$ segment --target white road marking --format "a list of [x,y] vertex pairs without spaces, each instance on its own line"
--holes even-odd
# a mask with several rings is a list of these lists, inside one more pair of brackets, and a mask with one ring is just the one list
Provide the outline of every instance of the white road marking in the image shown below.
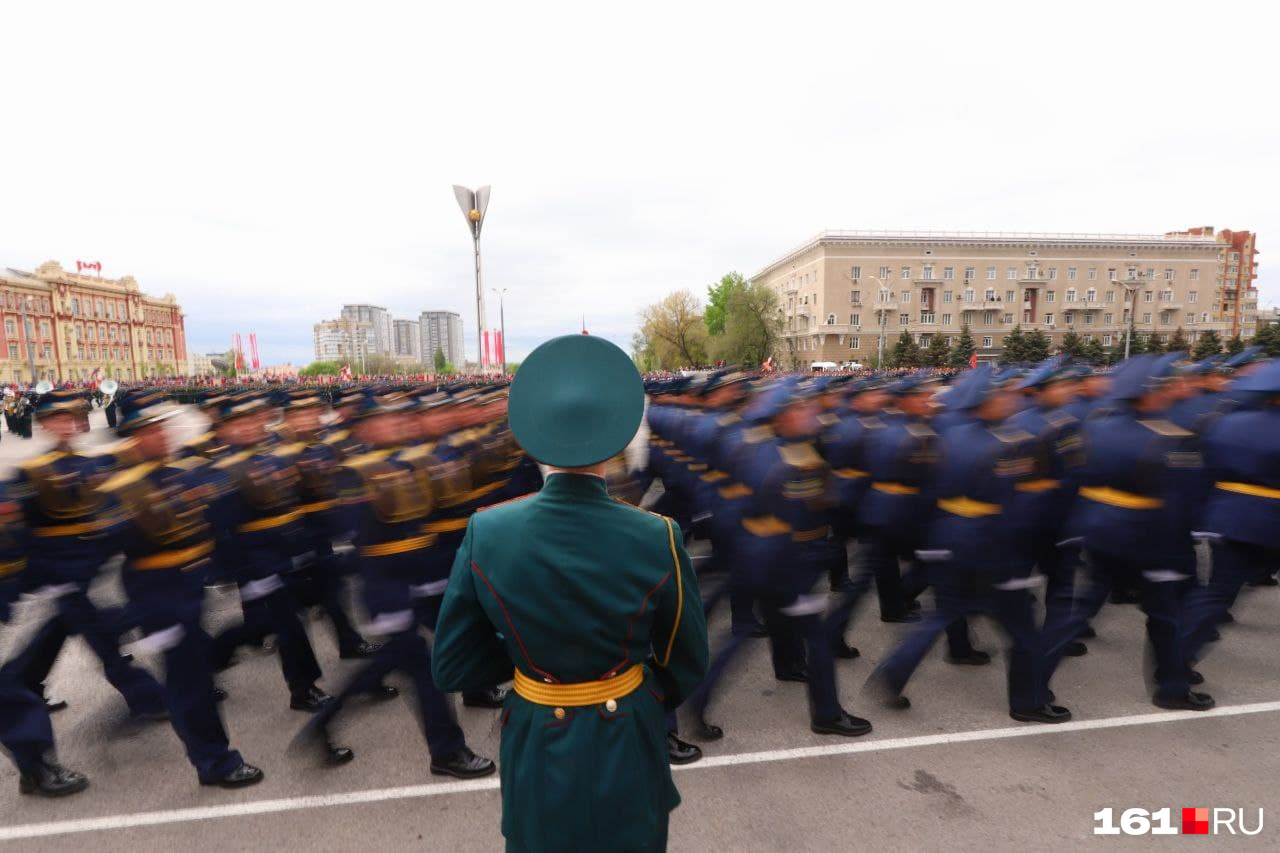
[[[128,814],[0,827],[1,841],[285,812],[317,808],[428,797],[499,789],[498,779],[491,777],[482,779],[247,802],[214,806]],[[826,745],[708,757],[694,764],[673,768],[685,772],[722,767],[985,741],[1197,720],[1215,717],[1247,715],[1280,711],[1280,701],[1214,708],[1207,712],[1176,711],[1076,721],[1055,725],[1030,725],[944,734],[838,743]]]

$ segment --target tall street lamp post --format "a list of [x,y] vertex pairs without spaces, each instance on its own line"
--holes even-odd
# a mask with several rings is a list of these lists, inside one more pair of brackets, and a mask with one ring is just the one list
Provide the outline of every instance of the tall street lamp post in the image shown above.
[[480,235],[490,195],[490,186],[484,186],[474,190],[457,185],[453,185],[454,192],[473,238],[475,270],[477,325],[477,361],[481,372],[486,372],[484,361],[484,338],[486,331],[480,246]]

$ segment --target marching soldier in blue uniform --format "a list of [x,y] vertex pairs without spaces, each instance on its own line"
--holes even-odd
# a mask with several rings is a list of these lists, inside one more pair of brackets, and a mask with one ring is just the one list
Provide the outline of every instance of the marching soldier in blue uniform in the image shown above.
[[1191,546],[1191,522],[1199,508],[1186,505],[1203,491],[1203,461],[1194,435],[1164,418],[1165,403],[1161,385],[1173,368],[1170,361],[1142,355],[1126,362],[1115,372],[1109,402],[1114,407],[1087,420],[1083,429],[1085,463],[1080,474],[1079,496],[1067,528],[1087,551],[1093,583],[1077,595],[1078,603],[1068,624],[1045,625],[1047,662],[1050,673],[1066,646],[1102,606],[1114,584],[1136,584],[1147,621],[1147,635],[1154,650],[1156,690],[1152,701],[1161,708],[1207,710],[1215,704],[1209,695],[1189,690],[1193,674],[1188,666],[1181,614],[1181,595],[1188,579],[1187,554]]
[[1237,380],[1231,388],[1240,408],[1215,420],[1206,438],[1206,467],[1212,486],[1204,511],[1203,530],[1212,537],[1213,565],[1208,585],[1191,590],[1184,604],[1185,653],[1190,664],[1200,659],[1215,627],[1228,612],[1243,585],[1274,571],[1280,563],[1280,405],[1280,361],[1272,361],[1260,370]]
[[263,394],[248,393],[221,398],[216,429],[218,440],[231,446],[231,452],[212,465],[220,473],[225,487],[211,501],[211,516],[216,538],[215,559],[232,572],[240,592],[244,622],[215,636],[211,652],[215,671],[229,667],[237,647],[253,639],[271,633],[276,635],[281,666],[290,695],[291,709],[314,712],[331,698],[316,685],[322,673],[297,612],[297,605],[281,576],[292,569],[294,557],[303,552],[305,546],[296,470],[292,464],[292,447],[262,448],[271,411]]
[[99,486],[112,501],[106,514],[108,541],[126,556],[121,576],[134,618],[145,635],[134,648],[163,654],[165,700],[175,732],[181,740],[202,784],[234,788],[254,784],[264,778],[261,770],[245,762],[232,748],[216,706],[217,696],[209,661],[209,638],[201,624],[204,573],[203,565],[214,549],[213,534],[205,515],[205,505],[218,488],[208,462],[196,457],[170,461],[165,420],[177,411],[164,392],[145,391],[127,395],[120,403],[122,418],[118,432],[132,438],[125,452],[133,462]]
[[55,448],[23,464],[10,494],[21,503],[32,537],[27,569],[34,588],[55,600],[56,615],[39,630],[27,647],[3,667],[12,676],[42,697],[45,681],[67,636],[82,635],[101,662],[107,679],[123,696],[133,717],[159,720],[166,715],[161,685],[145,670],[134,666],[120,654],[118,639],[124,627],[116,610],[99,610],[88,597],[88,589],[108,555],[104,547],[101,496],[94,488],[103,479],[112,460],[106,456],[91,458],[74,452],[70,442],[81,429],[85,403],[77,391],[53,390],[41,396],[40,423],[55,437]]
[[348,698],[360,694],[391,695],[381,682],[390,672],[399,671],[413,682],[418,715],[431,757],[430,773],[474,779],[495,772],[494,762],[470,750],[449,700],[432,679],[432,652],[420,629],[434,629],[450,568],[440,557],[439,530],[443,529],[437,503],[453,502],[469,488],[469,472],[461,461],[442,461],[431,453],[431,445],[403,446],[407,438],[417,435],[421,425],[409,424],[411,402],[400,395],[368,395],[348,419],[356,438],[368,451],[345,459],[339,475],[347,527],[355,532],[353,540],[372,628],[386,640],[343,688],[335,700],[316,715],[299,738],[304,741],[326,735]]
[[[17,679],[12,671],[0,668],[0,744],[13,760],[19,773],[19,789],[21,793],[57,797],[76,793],[88,787],[88,779],[82,774],[64,767],[58,762],[49,712],[42,698]],[[0,483],[0,627],[8,621],[11,606],[21,592],[30,547],[20,504],[10,493],[10,483]]]
[[446,690],[477,689],[515,677],[501,720],[503,830],[509,850],[535,851],[598,849],[665,850],[669,812],[680,802],[669,770],[665,718],[697,684],[706,669],[707,639],[698,586],[675,523],[609,498],[602,464],[629,444],[640,423],[644,405],[641,379],[627,354],[603,339],[575,334],[544,343],[525,360],[511,387],[510,423],[517,440],[532,457],[552,467],[543,489],[535,495],[482,510],[472,517],[454,565],[439,620],[434,655],[435,680]]
[[1017,570],[1015,531],[1021,526],[1016,516],[1018,488],[1035,477],[1034,436],[1003,424],[1015,406],[1012,392],[993,386],[990,365],[980,365],[958,380],[946,397],[948,409],[964,417],[942,433],[934,491],[938,506],[921,555],[929,558],[930,574],[937,601],[937,607],[877,669],[871,679],[888,693],[892,705],[910,706],[902,690],[931,645],[946,628],[969,613],[987,612],[996,619],[1010,638],[1008,681],[1010,717],[1025,722],[1058,723],[1071,719],[1069,710],[1049,703],[1048,683],[1043,669],[1041,640],[1036,627],[1026,580]]

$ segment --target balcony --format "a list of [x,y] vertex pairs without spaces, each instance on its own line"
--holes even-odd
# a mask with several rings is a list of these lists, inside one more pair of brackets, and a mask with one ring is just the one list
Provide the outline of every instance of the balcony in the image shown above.
[[820,334],[858,334],[866,330],[873,329],[878,332],[880,327],[878,325],[868,326],[845,324],[824,324],[817,327],[815,331]]

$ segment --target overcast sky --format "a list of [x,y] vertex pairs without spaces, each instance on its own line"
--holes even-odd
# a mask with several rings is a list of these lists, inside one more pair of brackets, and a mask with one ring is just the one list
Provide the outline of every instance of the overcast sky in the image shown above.
[[451,309],[463,315],[468,354],[475,354],[475,306],[469,239],[450,185],[494,186],[483,242],[488,286],[507,288],[508,351],[517,359],[546,337],[587,328],[627,346],[640,307],[681,286],[699,292],[729,269],[750,274],[821,229],[921,227],[966,230],[1162,232],[1198,224],[1258,231],[1262,304],[1280,304],[1280,209],[1280,106],[1273,84],[1276,21],[1266,8],[1179,2],[967,3],[724,3],[254,3],[7,3],[2,10],[4,127],[0,134],[0,265],[31,269],[44,260],[101,260],[104,276],[134,275],[146,292],[176,294],[186,312],[188,340],[197,351],[226,349],[233,331],[257,331],[266,363],[311,361],[313,322],[337,315],[342,302],[372,302],[414,318],[421,309]]

